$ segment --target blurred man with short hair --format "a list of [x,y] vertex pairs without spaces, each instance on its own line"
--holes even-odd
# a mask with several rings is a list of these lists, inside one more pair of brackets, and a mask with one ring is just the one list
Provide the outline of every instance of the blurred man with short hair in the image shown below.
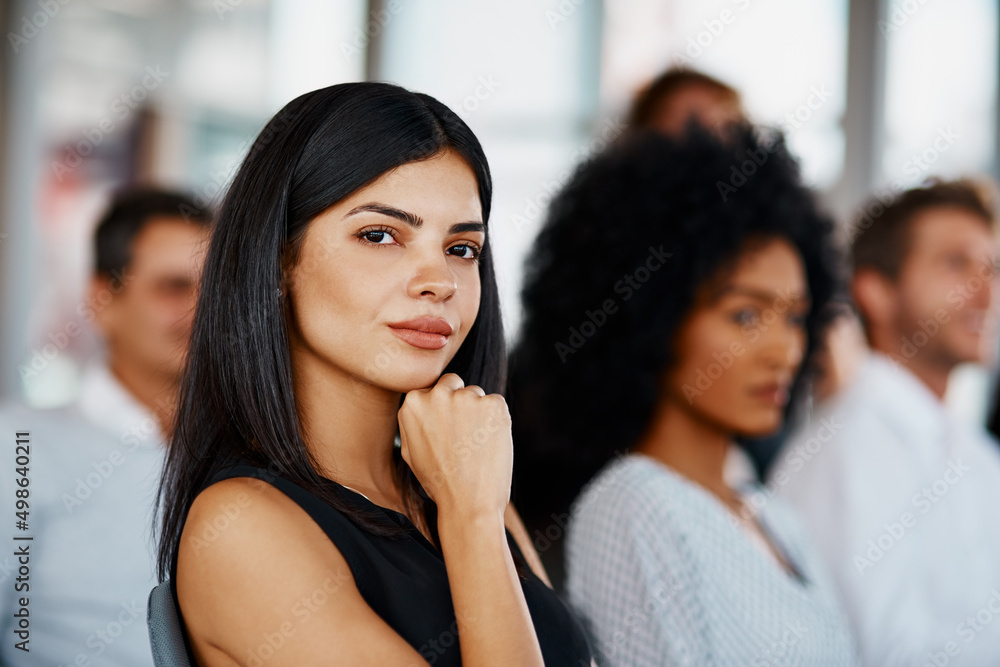
[[[11,515],[0,530],[5,539],[4,553],[20,554],[0,558],[0,664],[24,666],[82,665],[114,667],[153,665],[146,621],[146,598],[156,584],[151,513],[188,345],[201,270],[209,236],[209,212],[184,195],[146,187],[118,193],[95,233],[95,264],[87,300],[77,311],[83,323],[92,323],[106,343],[106,358],[85,368],[79,400],[64,408],[43,411],[13,404],[0,409],[0,431],[9,443],[0,462],[0,503],[6,503]],[[15,495],[25,488],[28,506],[23,526],[14,522]],[[30,463],[15,462],[15,432],[29,432],[24,454]]]
[[871,349],[855,379],[840,394],[820,405],[811,421],[791,436],[770,476],[769,486],[792,502],[805,517],[835,577],[867,665],[1000,665],[1000,525],[994,513],[1000,505],[1000,451],[982,427],[971,425],[947,411],[943,400],[951,371],[960,363],[990,363],[996,346],[997,247],[995,215],[979,187],[969,182],[935,182],[904,192],[857,222],[852,246],[853,274],[851,289]]

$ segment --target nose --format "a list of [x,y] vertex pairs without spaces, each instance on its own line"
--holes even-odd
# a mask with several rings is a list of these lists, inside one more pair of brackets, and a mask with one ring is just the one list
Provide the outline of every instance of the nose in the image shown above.
[[457,289],[457,282],[452,269],[449,265],[447,256],[437,247],[422,251],[417,253],[412,272],[407,284],[407,294],[413,298],[422,299],[426,298],[435,301],[446,301],[454,295]]
[[997,284],[998,278],[996,272],[992,267],[992,264],[977,265],[975,270],[971,271],[965,282],[966,285],[980,285],[980,289],[976,290],[968,289],[967,291],[972,293],[972,297],[970,300],[976,307],[987,309],[993,305],[997,290]]

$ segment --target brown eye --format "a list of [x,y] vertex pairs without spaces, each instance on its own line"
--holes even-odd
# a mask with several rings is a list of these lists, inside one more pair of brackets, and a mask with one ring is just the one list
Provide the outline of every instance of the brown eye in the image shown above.
[[478,248],[470,244],[459,244],[461,245],[452,246],[449,251],[457,251],[457,253],[460,258],[472,260],[478,259],[480,252]]
[[395,241],[392,232],[388,229],[380,228],[368,229],[360,231],[356,236],[362,241],[374,245],[392,245]]

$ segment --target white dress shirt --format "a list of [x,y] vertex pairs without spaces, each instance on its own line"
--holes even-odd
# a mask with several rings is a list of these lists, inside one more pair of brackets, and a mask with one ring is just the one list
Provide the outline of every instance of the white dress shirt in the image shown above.
[[833,575],[857,636],[865,665],[884,667],[895,665],[1000,665],[1000,446],[983,430],[956,418],[912,372],[883,355],[872,352],[849,388],[817,411],[808,424],[793,433],[777,460],[767,487],[792,503],[804,518]]
[[[0,434],[5,444],[0,450],[0,591],[0,664],[21,667],[45,666],[140,667],[153,665],[146,621],[146,601],[155,583],[151,513],[163,460],[163,437],[152,414],[119,384],[104,365],[88,366],[83,379],[81,397],[74,405],[45,411],[11,404],[0,409]],[[15,432],[30,431],[28,530],[15,528],[16,479]],[[27,597],[30,626],[29,653],[16,648],[15,623],[21,597]],[[20,564],[13,551],[25,544],[30,549],[28,591],[15,592]],[[33,536],[31,541],[14,541],[13,536]]]

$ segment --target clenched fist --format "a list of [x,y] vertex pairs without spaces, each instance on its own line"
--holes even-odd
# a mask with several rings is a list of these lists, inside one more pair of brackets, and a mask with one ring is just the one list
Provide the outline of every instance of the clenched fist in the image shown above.
[[510,415],[504,398],[498,394],[486,395],[483,389],[475,385],[467,387],[458,375],[451,373],[442,376],[432,388],[408,391],[398,414],[402,455],[429,496],[443,512],[458,513],[504,512],[509,500],[512,471],[512,447]]

